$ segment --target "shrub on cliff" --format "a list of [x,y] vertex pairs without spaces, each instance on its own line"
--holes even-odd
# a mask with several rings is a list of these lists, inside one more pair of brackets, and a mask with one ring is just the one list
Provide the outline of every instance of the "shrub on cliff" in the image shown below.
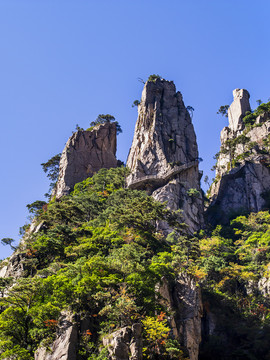
[[95,121],[91,122],[90,124],[90,128],[86,130],[91,130],[97,125],[108,123],[115,123],[116,125],[117,134],[122,133],[122,131],[121,127],[117,121],[116,122],[115,117],[109,114],[100,114]]

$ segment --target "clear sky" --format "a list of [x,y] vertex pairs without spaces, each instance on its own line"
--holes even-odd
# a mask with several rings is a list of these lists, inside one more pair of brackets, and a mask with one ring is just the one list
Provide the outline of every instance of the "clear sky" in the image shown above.
[[[28,215],[26,205],[38,199],[43,199],[43,194],[47,192],[49,183],[40,165],[54,155],[62,151],[65,143],[77,124],[85,128],[101,113],[113,114],[121,125],[124,133],[118,136],[118,158],[125,161],[130,147],[138,110],[131,107],[134,100],[140,98],[143,84],[138,81],[138,77],[146,80],[150,74],[158,74],[166,79],[174,81],[178,90],[182,92],[185,104],[195,108],[193,121],[197,135],[200,155],[204,160],[200,165],[202,171],[211,178],[215,175],[210,170],[214,163],[213,156],[219,149],[219,132],[226,124],[226,119],[216,114],[219,106],[232,103],[232,90],[236,88],[247,88],[251,95],[251,106],[255,108],[257,98],[266,101],[270,96],[269,0],[130,0],[0,0],[0,99],[1,139],[0,143],[1,175],[0,239],[10,237],[18,240],[19,227],[26,223]],[[0,245],[0,259],[9,255],[11,250]]]

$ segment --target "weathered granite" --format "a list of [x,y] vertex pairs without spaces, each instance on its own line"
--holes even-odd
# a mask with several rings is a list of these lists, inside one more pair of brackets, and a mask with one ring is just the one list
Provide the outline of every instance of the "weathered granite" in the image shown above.
[[[232,217],[242,213],[251,212],[257,212],[265,209],[266,203],[264,196],[270,189],[270,163],[269,146],[265,143],[270,133],[270,127],[269,114],[265,113],[257,117],[256,122],[256,127],[251,128],[247,128],[241,120],[249,108],[249,95],[247,91],[237,89],[233,92],[235,97],[233,103],[229,109],[229,127],[225,127],[221,132],[221,151],[218,158],[216,166],[216,179],[212,185],[210,191],[210,205],[207,211],[209,221],[214,225],[218,223],[227,223]],[[228,144],[240,137],[245,137],[245,141],[241,140],[235,146],[232,151]],[[223,149],[227,149],[225,153]]]
[[233,102],[230,106],[228,110],[229,126],[232,131],[236,131],[240,129],[241,131],[243,124],[243,123],[242,119],[246,112],[251,110],[249,100],[250,96],[247,90],[243,89],[235,89],[233,92],[234,100]]
[[49,350],[43,347],[38,348],[35,354],[34,360],[77,360],[77,353],[76,349],[78,341],[78,333],[77,326],[74,322],[73,315],[68,312],[63,312],[59,320],[58,330],[56,339],[51,346]]
[[58,198],[68,194],[73,188],[75,184],[84,180],[87,178],[92,176],[102,168],[113,168],[117,167],[117,160],[115,156],[116,152],[116,133],[117,135],[116,123],[108,123],[97,125],[90,131],[77,131],[68,140],[61,156],[59,168],[59,175],[56,187],[53,193]]
[[138,107],[138,116],[132,145],[127,160],[127,165],[130,169],[131,173],[127,180],[127,184],[130,188],[139,189],[144,189],[156,199],[160,201],[168,201],[168,207],[174,210],[183,209],[184,220],[189,226],[191,232],[199,229],[203,221],[202,216],[202,199],[201,195],[191,200],[187,192],[191,187],[200,191],[200,177],[198,169],[198,151],[195,133],[189,113],[185,106],[180,92],[176,92],[175,86],[173,82],[162,79],[158,79],[154,82],[146,82],[142,94],[141,102]]
[[163,282],[159,289],[160,294],[165,301],[164,305],[168,307],[171,310],[172,316],[168,319],[174,336],[188,351],[190,360],[198,360],[200,341],[201,343],[201,320],[203,313],[203,309],[200,289],[196,284],[195,280],[182,272],[174,283],[170,284],[163,277]]
[[265,297],[266,297],[270,298],[270,278],[266,277],[262,277],[258,282],[258,288],[261,294]]
[[125,327],[118,330],[108,336],[103,338],[103,345],[108,347],[109,355],[109,360],[142,360],[142,346],[143,348],[142,339],[142,325],[138,323],[134,323],[131,327]]
[[15,251],[12,255],[1,264],[0,275],[0,277],[5,277],[3,278],[12,277],[15,279],[22,277],[25,269],[24,268],[25,253],[22,253]]
[[263,196],[266,192],[270,190],[270,168],[260,163],[246,162],[242,165],[232,170],[227,174],[224,174],[218,182],[215,187],[216,194],[211,198],[211,205],[208,210],[208,218],[210,222],[214,224],[221,223],[227,223],[230,219],[239,214],[250,212],[257,212],[264,209],[266,204],[265,200]]

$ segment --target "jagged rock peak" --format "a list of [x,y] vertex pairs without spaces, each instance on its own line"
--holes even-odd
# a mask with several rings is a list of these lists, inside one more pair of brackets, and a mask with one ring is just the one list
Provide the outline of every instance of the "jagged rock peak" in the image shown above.
[[157,79],[155,82],[151,81],[146,82],[142,94],[142,98],[138,108],[138,119],[136,125],[134,138],[127,162],[127,166],[131,169],[132,173],[131,178],[137,179],[146,175],[164,175],[173,168],[172,164],[176,165],[180,165],[198,160],[198,152],[195,134],[191,121],[190,116],[184,105],[181,93],[177,92],[173,82],[161,79]]
[[243,126],[243,120],[242,120],[246,112],[251,110],[249,101],[250,95],[248,91],[244,89],[234,89],[233,92],[234,101],[233,102],[230,106],[228,110],[229,126],[229,128],[233,131],[241,130]]
[[108,168],[106,169],[117,167],[117,160],[115,156],[116,152],[116,139],[117,131],[116,124],[108,122],[106,123],[97,125],[90,131],[77,131],[68,140],[61,156],[59,170],[59,175],[54,195],[59,198],[70,193],[76,183],[80,182],[87,178],[92,176],[102,168]]
[[216,178],[210,189],[210,206],[208,210],[208,219],[214,226],[218,223],[227,223],[231,217],[238,215],[242,213],[255,212],[265,209],[266,204],[265,200],[265,196],[270,190],[270,171],[269,167],[270,163],[269,145],[270,127],[270,115],[268,111],[255,111],[248,116],[252,117],[251,122],[243,121],[246,111],[250,111],[249,98],[249,94],[247,90],[237,88],[234,92],[234,100],[228,111],[229,123],[229,127],[225,127],[221,132],[221,146],[216,165]]
[[126,181],[130,188],[145,189],[156,199],[163,202],[168,201],[167,206],[173,210],[182,208],[184,211],[185,220],[190,227],[191,231],[198,229],[202,220],[200,213],[202,213],[200,195],[195,199],[191,199],[188,194],[188,190],[192,188],[200,191],[198,164],[198,151],[196,138],[190,115],[184,104],[181,93],[177,92],[173,82],[158,78],[154,81],[147,81],[143,89],[141,101],[138,107],[138,116],[132,145],[127,160],[127,166],[131,169],[131,174]]

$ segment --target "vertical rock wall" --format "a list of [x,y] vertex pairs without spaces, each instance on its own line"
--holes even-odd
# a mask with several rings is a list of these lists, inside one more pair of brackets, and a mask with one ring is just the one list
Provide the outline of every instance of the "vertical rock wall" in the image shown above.
[[[136,189],[144,189],[156,199],[162,202],[166,201],[169,208],[173,210],[183,209],[184,220],[189,226],[191,232],[199,229],[202,223],[202,200],[200,192],[200,178],[198,168],[198,151],[195,133],[189,113],[184,104],[181,93],[177,92],[173,82],[160,79],[153,82],[147,81],[144,87],[140,104],[138,108],[138,116],[132,145],[127,160],[127,166],[131,169],[131,174],[127,180],[128,187]],[[197,196],[189,197],[188,192],[190,188],[198,190]]]
[[92,131],[78,131],[71,136],[67,142],[60,159],[59,175],[54,195],[58,198],[68,194],[73,188],[75,184],[82,181],[91,176],[102,168],[108,168],[106,169],[117,167],[117,160],[115,156],[116,152],[116,123],[107,123],[98,125],[94,127]]
[[189,360],[198,360],[199,352],[199,348],[201,340],[201,320],[203,313],[203,307],[200,288],[196,284],[195,280],[186,274],[182,273],[175,282],[169,284],[164,277],[163,282],[159,290],[163,300],[163,305],[167,307],[171,311],[172,315],[169,320],[173,335],[187,350],[189,355]]

